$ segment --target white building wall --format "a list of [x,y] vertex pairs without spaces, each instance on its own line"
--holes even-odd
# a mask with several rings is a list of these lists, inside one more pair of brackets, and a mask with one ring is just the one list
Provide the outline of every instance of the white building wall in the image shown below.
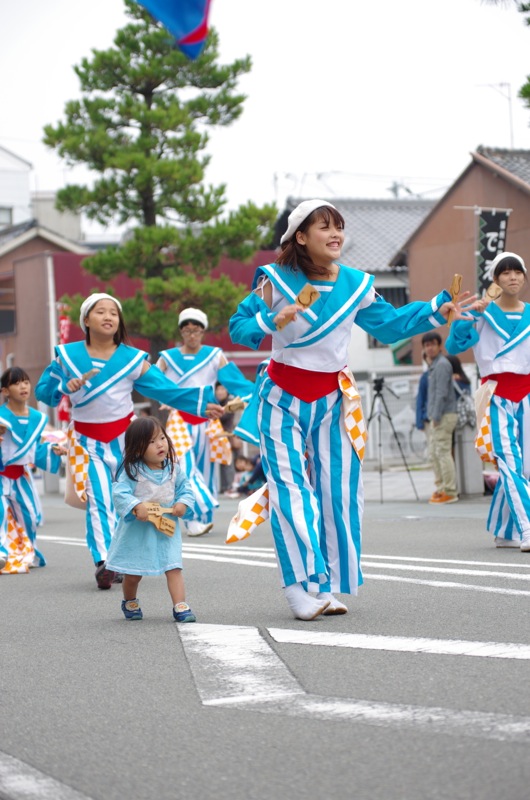
[[11,224],[17,224],[31,219],[30,186],[29,178],[32,165],[4,148],[0,147],[0,209],[11,209]]
[[80,241],[82,238],[81,223],[81,216],[70,211],[60,212],[55,208],[56,192],[34,192],[31,197],[32,205],[32,216],[37,220],[39,225],[59,234],[72,241]]

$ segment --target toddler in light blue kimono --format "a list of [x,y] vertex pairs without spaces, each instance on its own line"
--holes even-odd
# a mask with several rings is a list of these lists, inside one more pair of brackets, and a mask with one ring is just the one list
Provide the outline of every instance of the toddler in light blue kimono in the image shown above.
[[[123,574],[122,588],[123,592],[122,611],[127,620],[140,620],[143,616],[137,596],[138,585],[143,575],[157,575],[165,573],[169,591],[173,604],[173,617],[178,622],[195,622],[196,618],[185,599],[185,590],[182,572],[182,542],[178,518],[191,518],[193,514],[194,496],[189,482],[176,461],[172,444],[160,422],[154,417],[142,417],[133,421],[126,430],[124,457],[113,486],[113,500],[120,520],[108,552],[107,569]],[[159,528],[150,521],[151,503],[157,503],[165,510],[166,525]],[[171,520],[175,523],[173,533],[163,532],[172,529]]]

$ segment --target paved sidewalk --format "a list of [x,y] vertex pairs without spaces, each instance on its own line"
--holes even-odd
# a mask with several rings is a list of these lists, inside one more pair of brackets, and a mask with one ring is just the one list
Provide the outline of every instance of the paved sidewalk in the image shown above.
[[479,494],[462,496],[458,503],[442,506],[429,504],[429,499],[435,489],[432,468],[412,468],[408,471],[402,466],[384,468],[381,473],[377,467],[365,468],[363,472],[363,479],[365,491],[365,516],[406,516],[444,518],[474,517],[486,520],[488,510],[492,496]]
[[[365,493],[365,517],[386,517],[390,518],[423,517],[450,519],[461,518],[478,518],[486,520],[491,496],[478,495],[462,496],[459,502],[445,506],[430,505],[428,501],[434,489],[432,469],[412,467],[409,471],[402,465],[385,467],[381,473],[376,465],[368,465],[363,468],[363,478]],[[66,517],[71,517],[79,527],[83,526],[83,514],[77,510],[70,508],[64,504],[64,479],[61,478],[59,492],[45,492],[41,481],[38,482],[44,506],[63,508]],[[219,510],[215,514],[220,524],[222,519],[227,523],[236,511],[238,503],[236,499],[221,497]]]

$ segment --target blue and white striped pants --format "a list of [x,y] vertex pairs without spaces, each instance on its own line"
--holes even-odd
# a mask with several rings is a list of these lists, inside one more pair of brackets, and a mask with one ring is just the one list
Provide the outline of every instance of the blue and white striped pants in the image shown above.
[[213,517],[213,509],[218,507],[216,474],[215,469],[216,465],[210,461],[210,440],[206,434],[207,422],[193,425],[187,425],[193,442],[192,447],[184,456],[183,470],[190,481],[195,500],[195,507],[193,511],[193,519],[203,524],[211,524]]
[[122,459],[124,444],[125,432],[108,444],[83,435],[77,434],[78,442],[87,452],[89,456],[88,477],[86,489],[87,495],[86,526],[86,540],[95,564],[106,559],[108,549],[118,523],[112,496],[112,483]]
[[41,502],[29,466],[26,466],[24,474],[15,480],[10,479],[4,476],[0,476],[0,546],[4,543],[7,533],[7,508],[9,504],[16,519],[26,532],[35,549],[35,566],[45,566],[46,562],[45,558],[35,546],[38,526],[42,524],[43,519]]
[[270,516],[275,548],[283,586],[301,582],[306,584],[309,591],[330,591],[355,595],[362,582],[360,563],[361,551],[361,522],[364,505],[361,466],[341,419],[342,395],[338,390],[312,403],[302,401],[278,387],[270,378],[265,377],[260,388],[260,404],[258,414],[263,468],[267,477]]
[[528,395],[519,402],[515,402],[493,395],[491,399],[490,410],[492,442],[493,453],[497,461],[499,476],[492,499],[486,529],[496,537],[519,541],[523,533],[530,530],[530,401]]

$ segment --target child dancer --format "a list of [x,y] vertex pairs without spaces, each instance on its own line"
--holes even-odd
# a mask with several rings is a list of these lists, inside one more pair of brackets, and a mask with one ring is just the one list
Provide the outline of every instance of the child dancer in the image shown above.
[[492,454],[497,463],[500,478],[496,483],[487,522],[487,531],[493,535],[496,547],[519,547],[521,551],[530,553],[530,305],[519,299],[527,280],[527,270],[523,259],[515,253],[505,252],[495,257],[490,266],[493,282],[502,290],[493,302],[486,297],[479,301],[480,307],[474,311],[474,319],[454,323],[446,343],[447,351],[454,354],[472,347],[482,382],[495,381],[496,385],[490,401],[490,427]]
[[0,378],[1,393],[5,403],[0,408],[1,455],[0,474],[0,571],[6,573],[27,573],[30,567],[43,567],[47,562],[35,545],[38,526],[42,524],[42,507],[34,481],[30,465],[54,473],[58,472],[61,462],[60,455],[66,452],[62,447],[42,441],[42,435],[48,422],[46,415],[27,405],[31,392],[30,378],[23,369],[15,366],[7,369]]
[[185,600],[185,590],[182,572],[182,539],[178,524],[172,537],[162,533],[149,520],[147,502],[157,502],[161,507],[171,508],[171,517],[191,518],[194,498],[190,483],[176,462],[172,444],[160,422],[155,418],[137,418],[126,430],[123,460],[113,487],[113,499],[120,519],[107,556],[107,569],[123,574],[123,599],[121,607],[126,620],[140,620],[143,616],[137,596],[137,589],[143,575],[166,574],[167,584],[173,604],[173,617],[178,622],[195,622],[196,618]]
[[218,418],[224,410],[214,402],[213,387],[181,388],[166,378],[158,368],[147,363],[148,354],[129,345],[120,302],[109,294],[97,293],[89,296],[81,305],[79,325],[85,333],[85,340],[57,346],[56,357],[42,375],[35,389],[37,399],[51,406],[57,406],[63,394],[68,395],[72,406],[71,451],[75,448],[87,462],[87,476],[82,494],[86,501],[86,531],[87,543],[96,566],[96,582],[99,589],[110,589],[115,577],[114,572],[106,568],[105,559],[117,522],[112,497],[112,482],[122,455],[125,431],[133,416],[133,389],[145,396],[203,417]]
[[[189,307],[179,313],[179,328],[183,341],[182,345],[161,352],[157,365],[176,385],[186,387],[209,385],[213,389],[218,381],[225,385],[229,392],[243,399],[250,398],[255,385],[246,378],[235,364],[229,361],[220,348],[203,344],[203,339],[208,327],[208,317],[202,310]],[[174,444],[178,444],[179,434],[175,434],[175,423],[184,422],[193,444],[184,455],[184,469],[192,484],[198,512],[185,526],[189,537],[207,534],[213,527],[213,509],[218,506],[217,465],[211,460],[211,442],[207,433],[209,422],[200,416],[173,412],[168,419],[167,428]]]
[[[362,580],[360,563],[363,493],[360,464],[364,445],[359,422],[360,402],[351,373],[346,367],[352,326],[356,324],[386,344],[443,325],[451,309],[460,317],[466,307],[450,301],[450,293],[443,291],[429,302],[414,302],[397,309],[378,296],[373,287],[374,276],[338,263],[344,241],[344,219],[334,206],[323,200],[305,200],[290,214],[276,263],[257,268],[252,291],[229,321],[231,340],[257,350],[266,334],[272,334],[272,358],[260,382],[258,420],[262,461],[268,484],[271,525],[286,600],[296,618],[310,620],[321,614],[345,614],[348,608],[332,594],[338,592],[356,595]],[[343,419],[342,410],[352,401],[352,416]],[[470,295],[464,292],[459,301]]]

